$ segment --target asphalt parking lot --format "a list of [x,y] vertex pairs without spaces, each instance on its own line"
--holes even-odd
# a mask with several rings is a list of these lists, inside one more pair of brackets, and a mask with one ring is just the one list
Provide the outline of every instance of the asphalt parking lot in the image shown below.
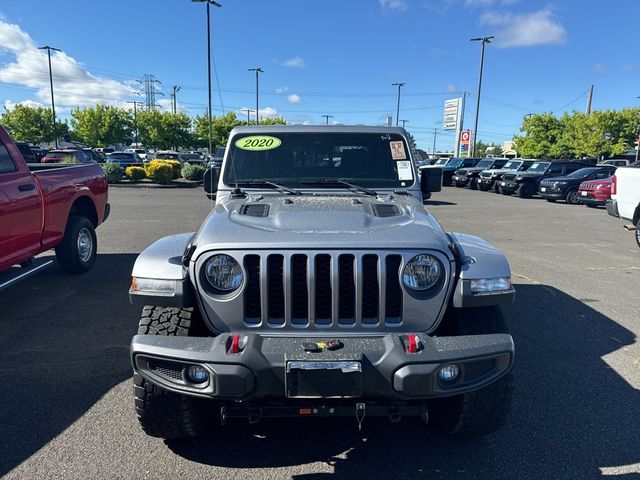
[[137,253],[160,236],[197,229],[211,207],[201,190],[112,189],[110,193],[112,216],[98,231],[100,254],[93,270],[82,276],[66,276],[56,267],[0,294],[0,475],[16,479],[57,478],[188,478],[192,479],[453,478],[640,478],[640,347],[635,337],[640,333],[640,251],[620,221],[599,210],[451,188],[436,195],[428,207],[447,229],[482,236],[505,252],[510,261],[517,290],[516,303],[504,309],[516,343],[516,396],[511,421],[502,431],[480,440],[451,439],[433,433],[419,421],[406,419],[398,424],[366,419],[362,432],[358,432],[355,418],[322,422],[270,420],[253,426],[239,420],[198,439],[167,442],[145,436],[137,424],[133,406],[128,344],[137,327],[139,308],[128,304],[129,274]]

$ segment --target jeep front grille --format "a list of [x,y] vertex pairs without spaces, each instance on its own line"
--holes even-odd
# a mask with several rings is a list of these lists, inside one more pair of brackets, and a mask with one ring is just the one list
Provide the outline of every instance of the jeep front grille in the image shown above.
[[[199,290],[202,294],[206,314],[212,328],[218,331],[231,331],[246,328],[285,334],[301,329],[351,331],[354,335],[363,330],[386,332],[390,326],[402,331],[426,331],[437,324],[443,313],[451,286],[450,279],[450,260],[439,252],[428,252],[437,256],[444,265],[445,280],[442,290],[428,295],[421,295],[406,291],[401,282],[402,269],[407,261],[425,251],[309,250],[250,250],[223,252],[233,257],[242,265],[245,275],[244,284],[236,293],[221,295],[209,290],[205,282]],[[197,262],[200,272],[206,261],[206,255]],[[200,281],[207,281],[200,275]]]

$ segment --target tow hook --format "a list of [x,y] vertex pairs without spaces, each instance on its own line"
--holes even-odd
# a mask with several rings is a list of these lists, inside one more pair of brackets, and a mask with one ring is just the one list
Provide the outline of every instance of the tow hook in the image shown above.
[[366,413],[366,404],[364,403],[357,403],[356,405],[356,409],[355,413],[359,431],[361,431],[363,421],[365,417]]

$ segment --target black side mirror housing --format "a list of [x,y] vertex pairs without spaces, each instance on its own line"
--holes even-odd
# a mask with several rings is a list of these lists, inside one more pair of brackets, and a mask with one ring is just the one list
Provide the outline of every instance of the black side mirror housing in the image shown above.
[[209,198],[215,198],[217,192],[218,180],[218,175],[216,170],[213,166],[209,166],[204,174],[203,180],[203,184],[204,190]]
[[440,192],[442,187],[442,168],[422,168],[420,176],[420,181],[421,191],[423,196],[423,200],[430,198],[432,193]]

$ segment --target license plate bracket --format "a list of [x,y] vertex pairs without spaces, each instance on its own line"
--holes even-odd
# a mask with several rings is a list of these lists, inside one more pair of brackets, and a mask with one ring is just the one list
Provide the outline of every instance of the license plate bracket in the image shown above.
[[287,398],[354,398],[362,396],[363,390],[363,377],[361,361],[288,361],[286,365],[285,378],[285,389]]

